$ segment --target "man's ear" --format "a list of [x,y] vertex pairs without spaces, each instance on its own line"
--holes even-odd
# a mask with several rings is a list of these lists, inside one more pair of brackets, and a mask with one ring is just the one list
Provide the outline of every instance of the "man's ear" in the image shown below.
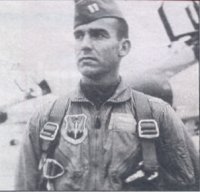
[[131,43],[129,39],[122,39],[120,43],[119,52],[119,56],[122,57],[126,56],[129,52],[131,48]]

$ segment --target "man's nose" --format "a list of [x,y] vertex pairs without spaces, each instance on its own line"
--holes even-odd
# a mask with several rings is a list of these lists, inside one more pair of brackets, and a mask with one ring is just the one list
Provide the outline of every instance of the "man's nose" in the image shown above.
[[82,38],[81,46],[81,50],[86,51],[91,51],[92,49],[92,41],[89,35],[85,35],[83,39]]

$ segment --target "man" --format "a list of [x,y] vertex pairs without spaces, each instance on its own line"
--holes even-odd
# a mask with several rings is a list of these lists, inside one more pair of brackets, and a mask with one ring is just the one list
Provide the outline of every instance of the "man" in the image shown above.
[[[183,123],[177,118],[175,113],[170,106],[158,99],[137,93],[125,84],[119,74],[120,60],[130,52],[131,44],[128,38],[128,25],[114,1],[108,0],[76,0],[75,5],[75,11],[74,34],[76,42],[76,59],[78,69],[82,75],[79,87],[67,97],[53,101],[32,117],[28,125],[22,147],[16,178],[16,189],[25,190],[38,190],[42,189],[55,190],[169,190],[188,190],[193,188],[198,178],[198,158],[193,145],[185,130]],[[139,122],[149,124],[158,137],[155,141],[139,138],[137,127],[138,119],[137,106],[141,96],[148,100],[154,120]],[[57,129],[60,124],[59,137],[55,137]],[[158,136],[158,126],[160,130],[160,136]],[[53,134],[53,141],[49,140]],[[156,146],[156,155],[155,153],[154,143]],[[56,104],[57,100],[62,104]],[[63,114],[63,105],[65,109]],[[135,98],[139,95],[139,99]]]

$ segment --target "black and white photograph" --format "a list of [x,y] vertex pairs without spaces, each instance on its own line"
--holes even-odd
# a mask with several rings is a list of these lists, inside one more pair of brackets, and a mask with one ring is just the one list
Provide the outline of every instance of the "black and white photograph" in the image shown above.
[[200,133],[199,110],[199,42],[199,32],[200,2],[192,0],[43,0],[0,0],[0,191],[157,191],[200,191],[200,168],[199,137]]

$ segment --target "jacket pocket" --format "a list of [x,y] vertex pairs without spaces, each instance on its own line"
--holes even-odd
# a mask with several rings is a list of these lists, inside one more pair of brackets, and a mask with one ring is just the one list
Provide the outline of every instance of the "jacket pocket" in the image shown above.
[[72,164],[70,163],[69,163],[64,167],[65,169],[65,173],[60,177],[56,179],[55,178],[54,185],[56,190],[81,190],[82,186],[84,170],[76,170]]
[[127,185],[127,183],[125,183],[125,179],[132,174],[133,174],[135,169],[140,161],[141,156],[139,154],[140,148],[138,147],[137,149],[127,156],[126,157],[123,161],[116,166],[112,167],[112,168],[110,171],[109,177],[110,179],[111,185],[114,190],[122,190],[126,189]]
[[138,149],[139,145],[139,141],[136,132],[136,122],[132,114],[128,114],[114,113],[111,117],[106,136],[107,135],[104,145],[105,155],[105,159],[108,159],[111,163],[110,167],[112,168],[110,169],[116,169],[116,166],[117,167],[128,159],[130,155],[134,153]]
[[88,168],[88,155],[86,147],[88,145],[84,145],[84,143],[77,145],[70,144],[70,143],[66,141],[61,137],[58,147],[55,152],[55,159],[61,163],[64,167],[65,171],[64,175],[55,180],[55,186],[56,190],[81,190],[84,182],[84,173],[87,172]]

